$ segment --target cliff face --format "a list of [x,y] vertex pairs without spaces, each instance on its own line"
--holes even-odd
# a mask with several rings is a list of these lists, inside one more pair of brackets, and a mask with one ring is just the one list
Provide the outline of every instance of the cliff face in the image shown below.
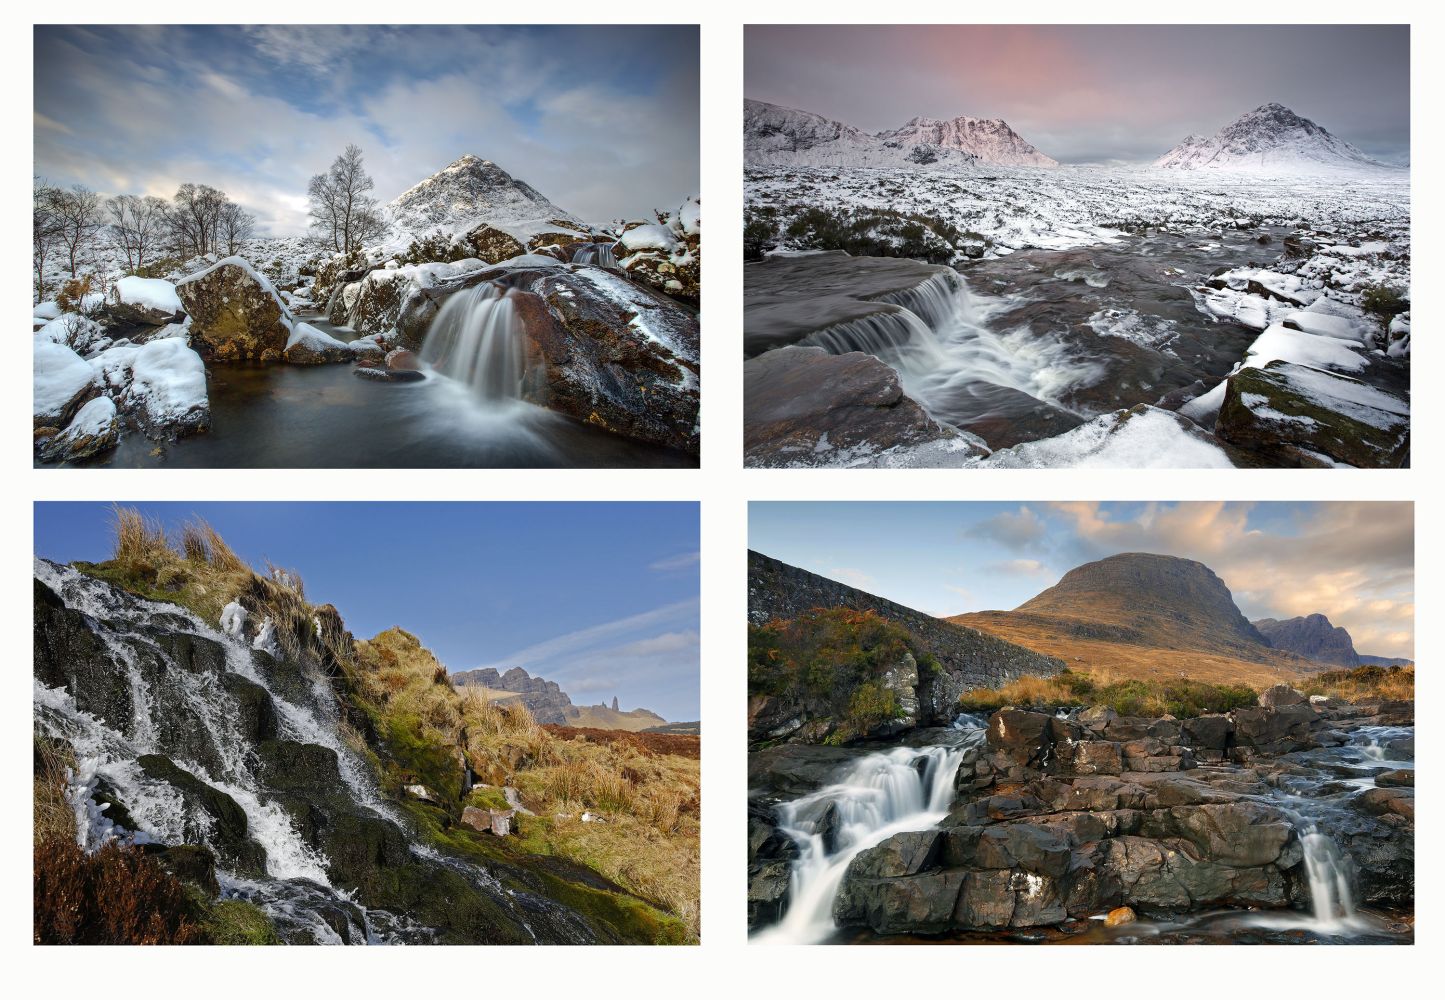
[[554,682],[530,675],[525,669],[515,667],[501,673],[494,668],[481,668],[452,674],[452,681],[455,686],[474,684],[493,691],[506,693],[494,699],[501,705],[520,700],[539,724],[567,725],[575,713],[570,697]]
[[975,629],[950,623],[750,550],[749,555],[749,623],[757,625],[773,619],[791,619],[815,608],[843,607],[871,611],[907,629],[943,665],[940,673],[919,678],[919,723],[943,723],[952,719],[960,692],[972,688],[997,686],[1024,675],[1052,676],[1064,669],[1062,661],[993,637]]
[[1285,620],[1267,619],[1256,620],[1253,624],[1274,648],[1291,652],[1318,662],[1351,668],[1361,665],[1363,661],[1354,648],[1351,636],[1345,628],[1333,626],[1325,615],[1317,613]]

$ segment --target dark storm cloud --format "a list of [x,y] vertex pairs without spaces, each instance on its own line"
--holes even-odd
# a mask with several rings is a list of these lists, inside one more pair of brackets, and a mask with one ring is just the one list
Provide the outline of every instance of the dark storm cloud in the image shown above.
[[1207,135],[1260,104],[1276,100],[1372,155],[1393,162],[1406,162],[1409,154],[1409,27],[1384,25],[1086,26],[750,26],[746,32],[746,93],[748,97],[812,111],[872,131],[895,127],[915,115],[1001,117],[1041,150],[1065,162],[1144,161],[1156,158],[1190,133]]
[[652,208],[670,208],[698,190],[698,47],[695,27],[282,26],[152,26],[37,27],[35,37],[35,172],[56,183],[84,183],[104,193],[173,194],[179,182],[194,181],[221,187],[254,212],[271,233],[288,234],[304,230],[306,182],[350,142],[362,146],[380,198],[385,202],[466,152],[493,160],[567,210],[593,221],[649,215]]

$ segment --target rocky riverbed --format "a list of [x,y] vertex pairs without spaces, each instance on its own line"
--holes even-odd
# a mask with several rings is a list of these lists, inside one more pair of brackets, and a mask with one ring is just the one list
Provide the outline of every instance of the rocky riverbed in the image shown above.
[[1413,703],[1406,702],[1338,703],[1279,688],[1265,692],[1258,707],[1191,719],[1122,717],[1105,708],[1054,713],[1006,708],[985,719],[963,716],[949,729],[918,729],[888,745],[825,746],[777,745],[750,754],[748,922],[756,940],[792,942],[927,940],[973,942],[1407,942],[1412,939],[1414,888]]

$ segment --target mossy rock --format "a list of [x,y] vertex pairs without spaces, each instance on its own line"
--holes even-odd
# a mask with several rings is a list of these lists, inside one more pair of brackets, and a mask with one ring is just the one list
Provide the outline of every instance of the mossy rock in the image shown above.
[[1335,463],[1362,468],[1398,468],[1409,454],[1410,424],[1408,399],[1350,377],[1277,360],[1262,368],[1245,368],[1230,377],[1215,429],[1217,437],[1234,446],[1271,457],[1278,464],[1290,467],[1326,467]]
[[204,925],[211,943],[219,945],[280,945],[282,941],[270,919],[261,908],[246,900],[217,900],[207,905]]
[[246,813],[231,796],[205,783],[164,756],[148,753],[137,758],[137,763],[149,778],[168,784],[181,794],[187,803],[208,815],[212,821],[210,833],[211,844],[222,862],[246,874],[259,874],[265,871],[265,850],[250,838]]

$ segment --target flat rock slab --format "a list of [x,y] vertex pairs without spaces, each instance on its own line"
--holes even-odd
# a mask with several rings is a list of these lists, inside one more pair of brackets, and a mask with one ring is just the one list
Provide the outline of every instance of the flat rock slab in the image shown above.
[[953,431],[936,423],[919,404],[904,394],[896,371],[875,357],[860,353],[835,355],[813,347],[771,351],[745,363],[744,404],[744,448],[748,465],[834,464],[842,451],[871,454],[899,446],[917,445],[955,436]]
[[854,257],[839,251],[772,258],[744,266],[744,355],[750,359],[779,346],[791,345],[822,329],[873,315],[898,311],[891,297],[907,295],[931,279],[956,278],[953,269],[902,258]]
[[1262,368],[1244,368],[1229,379],[1216,427],[1217,436],[1228,443],[1264,455],[1286,466],[1319,467],[1340,464],[1365,468],[1400,467],[1409,454],[1409,398],[1357,379],[1285,361],[1274,361]]

